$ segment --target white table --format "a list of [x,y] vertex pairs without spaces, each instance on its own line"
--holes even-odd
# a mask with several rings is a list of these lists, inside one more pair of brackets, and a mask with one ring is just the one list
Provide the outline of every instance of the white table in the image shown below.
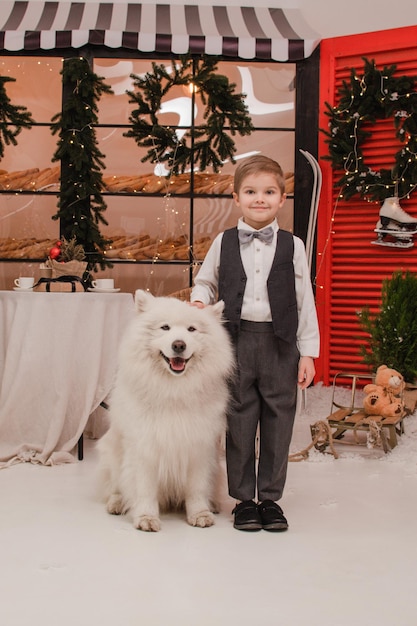
[[75,461],[74,453],[91,413],[105,400],[111,390],[116,369],[119,342],[124,329],[134,315],[133,295],[125,293],[52,293],[0,291],[0,467],[19,462],[30,462],[48,465]]

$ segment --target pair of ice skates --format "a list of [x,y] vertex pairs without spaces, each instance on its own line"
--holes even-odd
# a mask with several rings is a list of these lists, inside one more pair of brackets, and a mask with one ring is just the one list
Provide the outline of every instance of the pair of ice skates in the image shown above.
[[374,230],[378,235],[376,240],[371,242],[374,244],[393,247],[406,248],[410,248],[414,246],[413,236],[417,234],[417,218],[412,217],[405,211],[401,208],[398,197],[391,197],[385,199],[379,213],[379,219]]

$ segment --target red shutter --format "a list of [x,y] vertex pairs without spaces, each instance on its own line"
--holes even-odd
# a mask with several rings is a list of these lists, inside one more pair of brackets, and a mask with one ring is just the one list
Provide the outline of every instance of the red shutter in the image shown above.
[[[317,379],[329,385],[338,371],[367,372],[368,368],[362,362],[358,347],[367,340],[359,327],[356,312],[368,304],[374,312],[379,306],[382,280],[397,270],[406,268],[417,273],[417,235],[414,248],[402,249],[378,246],[371,243],[376,237],[374,230],[379,215],[380,203],[369,203],[356,197],[346,201],[338,199],[338,190],[334,188],[334,175],[330,164],[320,158],[328,153],[324,135],[320,132],[319,143],[319,159],[323,174],[323,186],[318,215],[318,229],[316,282],[317,306],[320,323],[322,344],[321,355],[316,364]],[[324,113],[326,101],[333,105],[337,104],[339,87],[344,79],[349,82],[351,68],[355,68],[358,75],[362,75],[364,64],[363,57],[374,61],[379,69],[393,64],[397,66],[395,76],[406,75],[417,76],[417,57],[416,52],[417,26],[374,33],[325,40],[321,42],[320,83],[320,128],[327,128],[329,119]],[[364,154],[370,166],[376,169],[393,166],[393,157],[401,145],[395,138],[393,120],[379,120],[372,127],[372,137],[364,148]],[[408,199],[401,200],[401,207],[411,215],[417,218],[417,191]]]

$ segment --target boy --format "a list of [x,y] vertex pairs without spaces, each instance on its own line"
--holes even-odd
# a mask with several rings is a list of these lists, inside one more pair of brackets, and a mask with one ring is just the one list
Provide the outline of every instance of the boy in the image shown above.
[[[282,531],[288,529],[288,523],[278,502],[282,497],[287,471],[288,455],[296,409],[297,385],[302,390],[309,386],[315,374],[314,359],[319,355],[319,333],[313,291],[303,242],[288,232],[279,229],[276,217],[286,198],[283,172],[278,163],[263,155],[255,155],[242,161],[235,170],[233,199],[242,214],[237,227],[218,234],[209,250],[195,281],[190,303],[200,307],[213,303],[217,297],[225,302],[224,316],[236,350],[237,372],[232,391],[233,399],[229,408],[226,453],[229,494],[237,501],[234,510],[234,527],[239,530],[252,531],[263,529],[270,531]],[[260,429],[260,444],[258,466],[256,473],[255,445],[258,424]]]

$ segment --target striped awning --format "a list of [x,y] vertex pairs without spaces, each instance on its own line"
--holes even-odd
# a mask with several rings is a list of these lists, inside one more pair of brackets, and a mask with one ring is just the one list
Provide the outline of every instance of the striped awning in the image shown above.
[[227,6],[118,3],[42,1],[16,1],[0,0],[0,49],[14,52],[73,48],[77,49],[85,45],[104,46],[113,49],[137,50],[144,53],[183,54],[192,53],[218,55],[229,57],[283,61],[296,61],[308,57],[319,43],[319,36],[308,27],[298,9],[289,9]]

